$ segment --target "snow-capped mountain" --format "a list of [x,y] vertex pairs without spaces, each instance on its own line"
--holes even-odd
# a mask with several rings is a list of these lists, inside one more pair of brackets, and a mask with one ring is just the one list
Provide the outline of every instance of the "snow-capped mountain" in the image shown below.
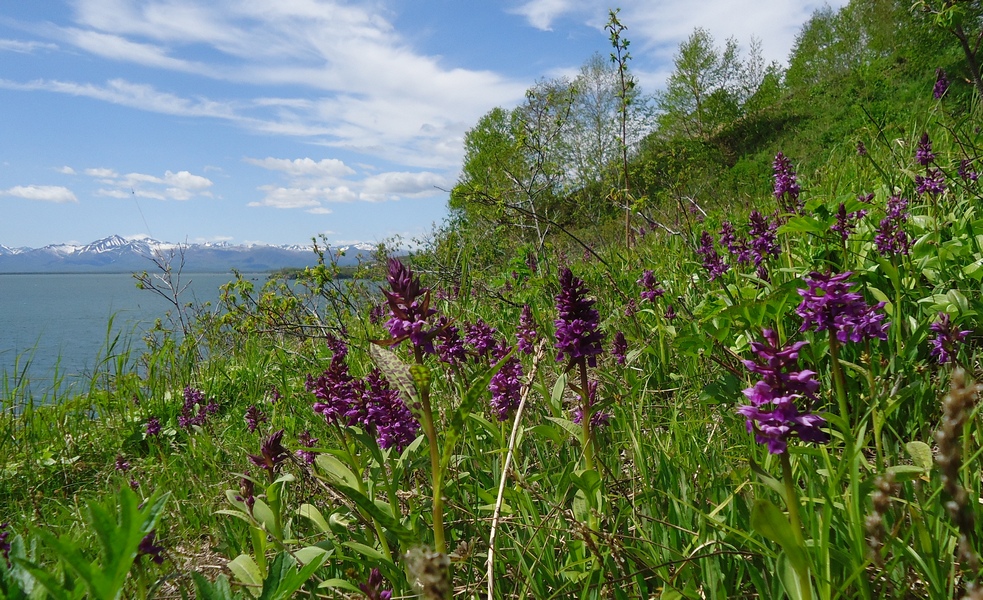
[[[151,271],[155,268],[151,258],[158,257],[178,262],[183,256],[185,272],[227,272],[232,269],[253,272],[269,271],[286,267],[302,267],[316,264],[317,259],[311,246],[296,245],[278,246],[256,244],[234,245],[227,242],[215,242],[199,244],[176,244],[147,238],[127,239],[116,234],[87,244],[54,244],[39,248],[10,248],[0,245],[0,273],[51,272],[120,272]],[[325,256],[337,256],[341,266],[353,265],[369,257],[375,246],[368,244],[354,244],[330,248]]]

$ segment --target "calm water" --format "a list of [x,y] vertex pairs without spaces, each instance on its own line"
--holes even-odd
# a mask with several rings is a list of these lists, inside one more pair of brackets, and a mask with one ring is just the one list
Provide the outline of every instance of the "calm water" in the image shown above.
[[[56,365],[59,375],[65,375],[69,382],[92,371],[98,356],[105,350],[108,335],[122,334],[121,338],[130,338],[132,350],[138,353],[143,349],[142,335],[158,318],[162,318],[171,306],[153,292],[137,289],[130,274],[0,274],[0,373],[12,376],[18,362],[21,368],[29,360],[29,374],[32,389],[42,390],[53,381]],[[193,300],[214,302],[219,296],[219,286],[233,280],[232,274],[186,274],[182,274],[182,283],[191,282],[181,298],[185,303]],[[267,276],[260,274],[248,276],[264,281]],[[114,321],[111,333],[108,327],[111,317]]]

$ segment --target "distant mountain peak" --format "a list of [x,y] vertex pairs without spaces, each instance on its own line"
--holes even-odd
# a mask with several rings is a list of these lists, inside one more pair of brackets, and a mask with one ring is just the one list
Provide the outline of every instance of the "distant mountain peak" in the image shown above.
[[[156,240],[147,236],[136,236],[128,239],[116,234],[85,244],[53,244],[40,248],[11,248],[0,245],[0,273],[93,272],[140,272],[154,267],[149,259],[156,253],[177,250],[181,251],[185,272],[227,272],[233,269],[249,272],[271,271],[286,267],[303,267],[313,265],[317,259],[310,246],[296,245],[277,246],[261,244],[235,245],[225,241],[196,244],[175,244]],[[345,254],[339,262],[342,266],[352,265],[368,257],[374,246],[367,244],[349,244],[328,249],[332,255]]]

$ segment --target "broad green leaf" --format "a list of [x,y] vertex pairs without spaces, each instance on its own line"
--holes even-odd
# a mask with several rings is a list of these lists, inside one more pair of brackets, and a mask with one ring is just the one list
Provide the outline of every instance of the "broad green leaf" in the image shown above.
[[333,578],[324,581],[319,584],[318,588],[340,589],[358,594],[364,593],[355,585],[345,580],[337,578]]
[[297,511],[299,515],[308,519],[314,523],[321,533],[330,533],[330,528],[319,509],[310,504],[305,503],[299,507]]
[[784,513],[768,500],[756,500],[752,510],[751,525],[756,532],[779,545],[784,550],[786,557],[799,574],[809,571],[809,558],[805,547],[799,543],[790,523]]
[[383,555],[379,550],[358,542],[348,541],[342,544],[361,555],[372,560],[380,561],[384,561],[385,559]]
[[319,454],[315,460],[316,464],[329,478],[332,482],[348,486],[355,487],[359,486],[359,479],[350,468],[335,456],[328,454]]
[[318,546],[307,546],[296,551],[294,554],[298,561],[304,565],[307,565],[316,561],[322,561],[318,564],[323,564],[323,561],[330,555],[332,551]]
[[255,588],[251,587],[250,589],[259,589],[263,582],[263,577],[259,568],[252,557],[247,554],[241,554],[227,564],[228,568],[240,582],[249,586],[255,586]]
[[197,600],[234,600],[242,597],[240,593],[233,596],[228,579],[224,574],[220,574],[214,583],[210,581],[201,574],[193,570],[191,574],[195,584]]
[[374,363],[390,382],[394,383],[405,396],[407,405],[417,420],[422,422],[423,416],[422,402],[409,367],[393,352],[376,344],[369,344],[369,353]]
[[579,440],[583,432],[581,426],[574,423],[568,419],[546,416],[547,419],[563,428],[566,431],[573,437]]
[[906,444],[906,449],[914,464],[925,471],[931,471],[934,461],[933,454],[930,446],[924,442],[916,441],[911,441]]

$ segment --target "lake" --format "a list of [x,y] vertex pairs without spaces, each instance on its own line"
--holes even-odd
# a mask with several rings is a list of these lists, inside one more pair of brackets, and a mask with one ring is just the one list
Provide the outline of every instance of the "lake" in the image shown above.
[[[136,354],[143,350],[142,335],[173,306],[151,291],[138,289],[131,274],[0,274],[0,375],[14,376],[16,367],[22,370],[27,363],[31,389],[40,392],[50,388],[56,371],[69,384],[74,380],[84,381],[87,373],[91,373],[98,357],[106,348],[107,337],[119,334],[131,341],[131,348]],[[181,297],[182,303],[215,301],[220,297],[219,287],[235,278],[229,273],[182,273],[181,282],[190,284]],[[267,274],[243,274],[262,284]],[[113,318],[112,332],[107,328]]]

